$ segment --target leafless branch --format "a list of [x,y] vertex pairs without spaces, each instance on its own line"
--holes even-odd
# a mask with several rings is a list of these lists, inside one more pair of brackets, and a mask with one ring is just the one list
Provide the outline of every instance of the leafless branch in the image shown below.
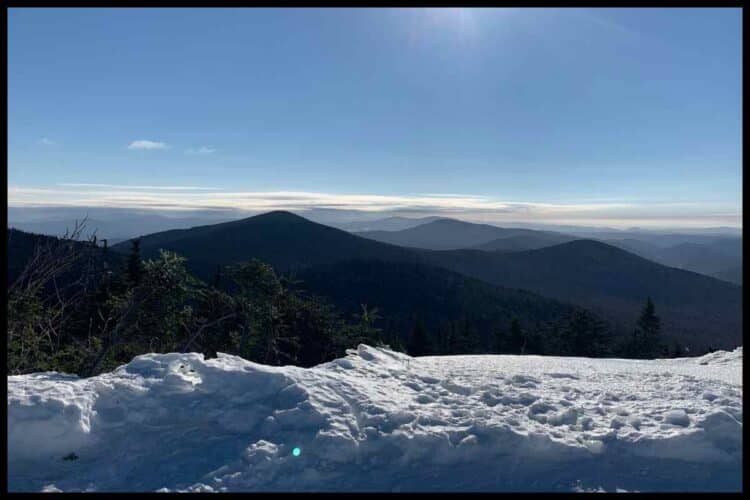
[[230,313],[219,318],[211,322],[205,324],[200,327],[190,338],[184,345],[180,351],[185,353],[190,346],[200,335],[205,329],[218,324],[225,320],[236,316],[236,313]]

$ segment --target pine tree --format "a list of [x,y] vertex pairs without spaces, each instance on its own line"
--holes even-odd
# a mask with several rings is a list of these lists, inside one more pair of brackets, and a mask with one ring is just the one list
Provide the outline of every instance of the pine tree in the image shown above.
[[452,321],[449,321],[442,324],[439,330],[439,341],[438,352],[441,354],[448,355],[452,354],[451,350],[453,341],[452,337],[453,325]]
[[679,342],[675,342],[672,349],[671,356],[675,358],[682,357],[684,354],[684,350],[680,343]]
[[470,319],[465,317],[456,322],[452,322],[452,328],[450,354],[473,354],[479,351],[479,337],[475,327]]
[[422,320],[417,320],[414,327],[410,332],[408,346],[408,353],[412,356],[422,356],[428,354],[428,342],[427,333],[421,321]]
[[140,238],[135,239],[131,240],[131,249],[126,264],[126,273],[128,281],[134,286],[139,286],[143,272],[143,266],[140,253]]
[[526,333],[523,331],[517,318],[513,318],[511,322],[509,339],[510,347],[511,354],[524,354],[526,349]]
[[663,353],[663,348],[660,337],[661,331],[661,323],[659,318],[655,312],[655,307],[650,297],[649,297],[643,309],[634,332],[633,337],[632,356],[639,358],[655,358]]
[[494,336],[494,352],[498,354],[503,353],[506,347],[506,334],[501,329],[496,329]]
[[370,308],[366,303],[360,304],[362,313],[353,315],[357,322],[355,330],[358,342],[370,343],[377,345],[383,345],[382,330],[374,325],[381,318],[378,307]]
[[400,337],[398,329],[393,320],[387,317],[386,321],[386,325],[384,329],[383,339],[384,344],[394,351],[405,352],[402,341]]
[[568,319],[566,327],[564,331],[563,343],[565,354],[575,356],[581,356],[592,357],[601,356],[609,352],[608,345],[609,336],[607,330],[607,326],[600,320],[585,310],[576,309],[571,314]]

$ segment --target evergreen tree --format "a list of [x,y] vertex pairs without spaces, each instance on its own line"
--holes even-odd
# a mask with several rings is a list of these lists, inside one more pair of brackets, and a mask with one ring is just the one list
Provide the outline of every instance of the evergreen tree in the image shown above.
[[511,322],[509,340],[511,354],[524,354],[526,349],[526,341],[527,341],[525,332],[523,331],[517,318],[513,318]]
[[403,345],[403,341],[401,340],[397,326],[391,318],[386,318],[386,325],[383,334],[383,343],[391,350],[401,352],[405,352],[406,350]]
[[415,324],[414,328],[410,331],[408,346],[408,353],[412,356],[422,356],[428,354],[428,342],[427,333],[423,325],[421,320],[418,319]]
[[139,286],[143,273],[143,266],[140,253],[140,238],[135,239],[131,240],[131,249],[126,262],[126,269],[127,281],[133,286]]
[[500,354],[504,352],[506,348],[506,333],[500,329],[496,329],[494,336],[494,353]]
[[604,355],[609,353],[609,336],[606,325],[600,320],[585,310],[577,309],[570,314],[563,336],[563,348],[565,354],[575,356],[595,357]]
[[540,332],[542,327],[537,323],[535,331],[527,332],[526,337],[526,342],[525,353],[539,355],[547,353],[548,346],[546,344],[546,339]]
[[366,303],[360,304],[362,313],[353,315],[357,322],[353,329],[353,340],[359,343],[366,343],[378,345],[382,345],[383,341],[382,330],[375,326],[375,322],[381,318],[378,307],[370,308]]
[[655,312],[655,307],[650,297],[649,297],[642,311],[632,338],[632,345],[631,354],[637,358],[655,358],[663,353],[663,347],[661,343],[661,323],[659,318]]
[[452,332],[453,326],[451,320],[443,323],[440,327],[438,331],[439,342],[438,347],[438,351],[440,354],[447,355],[451,354],[452,342]]
[[463,318],[456,322],[452,322],[450,350],[450,354],[472,354],[478,352],[479,348],[479,337],[473,324],[469,318]]
[[684,356],[684,350],[680,343],[679,342],[675,342],[672,349],[671,354],[671,356],[675,358]]

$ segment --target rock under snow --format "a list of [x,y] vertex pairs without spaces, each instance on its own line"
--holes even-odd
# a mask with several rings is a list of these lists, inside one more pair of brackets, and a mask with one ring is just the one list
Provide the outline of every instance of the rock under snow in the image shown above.
[[227,354],[208,360],[197,354],[147,354],[109,373],[86,379],[52,372],[8,377],[8,487],[14,491],[262,491],[446,491],[551,490],[558,491],[741,490],[742,451],[742,349],[694,358],[649,361],[528,356],[458,356],[413,358],[387,350],[362,345],[344,358],[312,368],[263,366]]

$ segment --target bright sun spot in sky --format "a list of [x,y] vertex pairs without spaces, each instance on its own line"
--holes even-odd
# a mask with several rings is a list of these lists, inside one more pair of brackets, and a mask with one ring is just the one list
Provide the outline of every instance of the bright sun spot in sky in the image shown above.
[[422,10],[427,18],[431,27],[437,29],[455,31],[462,35],[466,35],[474,32],[476,28],[476,9],[458,8],[430,8]]

